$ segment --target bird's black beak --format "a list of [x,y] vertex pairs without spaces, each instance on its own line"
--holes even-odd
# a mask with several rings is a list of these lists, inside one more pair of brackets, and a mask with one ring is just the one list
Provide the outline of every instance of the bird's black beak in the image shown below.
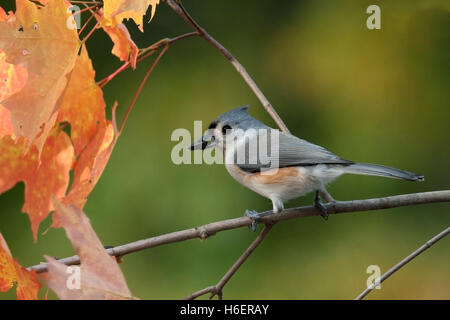
[[202,150],[213,147],[216,145],[215,138],[209,131],[206,134],[196,141],[190,146],[190,150]]
[[202,138],[196,141],[190,146],[190,150],[204,150],[208,144],[208,142],[203,140],[203,136]]

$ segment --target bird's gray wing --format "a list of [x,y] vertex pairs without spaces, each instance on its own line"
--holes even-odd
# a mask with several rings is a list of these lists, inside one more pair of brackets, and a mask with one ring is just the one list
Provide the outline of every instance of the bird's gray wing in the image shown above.
[[[251,143],[255,143],[255,136],[235,150],[246,153],[246,161],[237,161],[236,165],[246,172],[259,172],[262,170],[277,167],[279,168],[295,166],[307,166],[319,164],[334,164],[349,165],[354,162],[347,160],[341,158],[324,148],[289,134],[278,131],[271,128],[268,136],[278,133],[278,138],[273,140],[267,137],[269,153],[267,157],[258,153],[256,157],[252,157],[257,161],[249,161],[249,155],[251,152],[249,146]],[[262,141],[258,141],[258,151]]]

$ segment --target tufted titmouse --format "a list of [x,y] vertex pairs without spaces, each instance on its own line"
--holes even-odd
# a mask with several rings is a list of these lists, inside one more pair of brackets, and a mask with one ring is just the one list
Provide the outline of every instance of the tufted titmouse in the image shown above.
[[[211,123],[206,133],[198,140],[191,145],[190,150],[216,147],[223,152],[226,168],[232,177],[243,185],[272,201],[274,214],[284,210],[284,201],[299,197],[311,192],[316,191],[314,205],[322,212],[322,216],[327,219],[326,207],[321,200],[321,196],[328,201],[334,201],[324,187],[344,173],[379,176],[414,181],[424,181],[424,176],[414,173],[380,165],[359,163],[343,159],[322,147],[267,126],[248,114],[248,106],[231,110],[221,115]],[[252,228],[255,230],[257,222],[263,215],[255,211],[246,210],[246,214],[254,221]],[[267,150],[266,154],[260,153],[262,149]]]

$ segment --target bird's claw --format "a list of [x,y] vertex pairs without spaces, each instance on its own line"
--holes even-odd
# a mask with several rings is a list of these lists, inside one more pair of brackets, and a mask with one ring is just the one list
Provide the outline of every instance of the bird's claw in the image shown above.
[[253,210],[246,210],[245,213],[245,215],[249,217],[252,221],[252,223],[251,228],[253,232],[255,232],[258,224],[261,217],[259,213]]
[[324,220],[328,220],[328,212],[327,208],[322,201],[320,197],[319,192],[316,192],[315,200],[314,201],[314,205],[317,209],[321,211],[321,215]]

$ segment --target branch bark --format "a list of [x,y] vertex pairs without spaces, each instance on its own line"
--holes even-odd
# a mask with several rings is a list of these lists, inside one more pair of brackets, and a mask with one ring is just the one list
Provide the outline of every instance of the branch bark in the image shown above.
[[409,262],[428,249],[437,242],[442,239],[450,233],[450,227],[447,228],[435,236],[404,259],[398,263],[388,271],[380,277],[380,281],[376,281],[364,290],[355,300],[360,300],[364,298],[368,294],[377,286],[383,282],[393,274],[399,270]]
[[[119,257],[124,255],[154,247],[183,241],[196,238],[205,239],[219,232],[244,227],[251,227],[252,221],[250,218],[245,216],[216,222],[214,222],[201,226],[157,236],[133,242],[105,250],[111,255]],[[380,198],[346,201],[338,201],[325,204],[330,215],[362,211],[368,211],[423,204],[442,202],[450,202],[450,190],[437,191],[399,195]],[[287,209],[280,213],[267,216],[261,219],[261,224],[273,224],[281,221],[314,216],[320,216],[321,212],[313,206],[306,206]],[[80,263],[78,255],[58,260],[58,261],[67,265],[74,265]],[[43,263],[29,268],[34,270],[38,273],[47,272],[47,263]],[[268,214],[272,211],[265,211]]]

